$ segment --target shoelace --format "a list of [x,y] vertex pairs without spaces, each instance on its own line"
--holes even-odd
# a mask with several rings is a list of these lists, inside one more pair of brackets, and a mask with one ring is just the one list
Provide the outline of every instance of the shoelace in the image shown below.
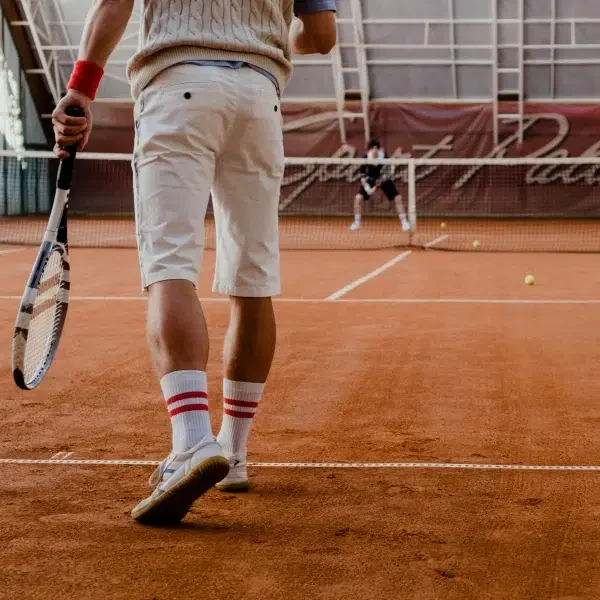
[[[149,479],[149,486],[152,488],[156,488],[162,481],[163,476],[166,469],[168,465],[172,463],[179,455],[170,454],[167,458],[162,461],[152,474]],[[198,450],[198,445],[194,448]]]
[[170,457],[168,457],[162,461],[152,474],[149,479],[149,485],[151,488],[155,488],[159,485],[162,480],[163,475]]

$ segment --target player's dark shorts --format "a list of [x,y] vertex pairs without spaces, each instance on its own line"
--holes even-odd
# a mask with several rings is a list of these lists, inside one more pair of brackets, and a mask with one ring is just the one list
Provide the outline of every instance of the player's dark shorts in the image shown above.
[[[390,202],[395,200],[395,198],[400,194],[395,184],[391,179],[387,179],[380,184],[380,188],[386,197]],[[367,191],[362,186],[359,192],[359,194],[367,201],[370,197]],[[375,187],[375,182],[368,180],[368,182],[371,187]]]
[[394,201],[399,194],[399,192],[395,184],[391,179],[386,179],[388,180],[383,181],[380,186],[382,191],[390,202]]

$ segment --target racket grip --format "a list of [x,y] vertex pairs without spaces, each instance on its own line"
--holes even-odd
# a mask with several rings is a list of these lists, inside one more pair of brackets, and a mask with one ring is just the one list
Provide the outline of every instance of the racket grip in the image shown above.
[[[57,188],[66,191],[70,190],[72,183],[72,177],[74,164],[77,152],[77,145],[74,145],[63,148],[69,153],[69,157],[61,160],[58,172]],[[85,111],[83,108],[76,106],[71,106],[66,109],[66,115],[74,117],[85,117]]]
[[84,117],[85,115],[85,111],[82,107],[76,106],[70,106],[65,111],[68,116],[77,117]]

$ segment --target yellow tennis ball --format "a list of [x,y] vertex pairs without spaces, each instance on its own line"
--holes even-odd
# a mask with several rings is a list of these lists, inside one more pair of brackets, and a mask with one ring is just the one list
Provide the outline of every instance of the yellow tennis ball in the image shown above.
[[479,240],[475,240],[474,242],[473,240],[473,248],[477,249],[479,248],[481,244]]
[[447,225],[445,222],[442,222],[440,226],[442,230],[443,229],[446,229]]
[[535,283],[535,277],[532,275],[527,275],[525,278],[525,283],[530,286],[533,286]]

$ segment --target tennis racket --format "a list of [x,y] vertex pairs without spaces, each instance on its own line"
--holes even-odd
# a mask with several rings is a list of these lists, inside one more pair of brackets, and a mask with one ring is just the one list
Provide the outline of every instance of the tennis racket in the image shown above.
[[[17,386],[25,390],[32,390],[40,384],[53,362],[64,326],[68,307],[70,287],[70,271],[67,235],[67,217],[68,201],[77,146],[64,148],[70,154],[68,158],[61,160],[58,173],[56,193],[44,238],[25,289],[18,312],[13,339],[12,355],[13,377]],[[85,116],[83,109],[76,107],[69,107],[66,112],[69,116],[80,117]]]

